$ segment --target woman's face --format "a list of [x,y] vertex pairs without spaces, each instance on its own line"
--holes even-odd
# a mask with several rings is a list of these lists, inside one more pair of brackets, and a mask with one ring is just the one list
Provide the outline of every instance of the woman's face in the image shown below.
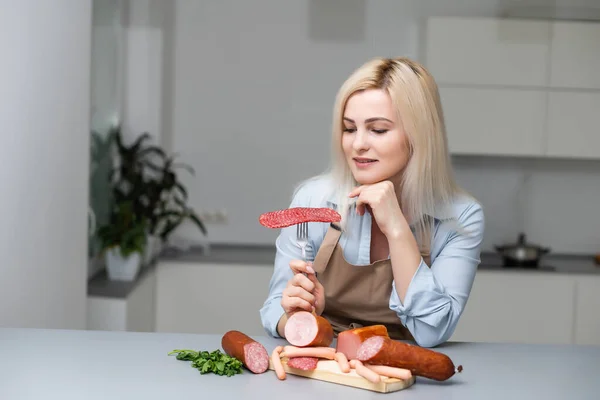
[[346,103],[343,118],[342,146],[347,161],[356,181],[360,184],[373,184],[385,180],[389,180],[396,184],[399,183],[402,172],[408,160],[408,141],[402,123],[398,118],[388,94],[384,90],[376,89],[370,89],[353,94]]

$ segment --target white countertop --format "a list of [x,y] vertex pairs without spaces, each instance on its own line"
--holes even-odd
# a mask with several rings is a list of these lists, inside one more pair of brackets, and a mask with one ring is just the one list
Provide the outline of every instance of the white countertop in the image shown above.
[[[166,354],[175,349],[220,350],[221,335],[209,335],[22,329],[0,329],[0,399],[12,400],[29,399],[85,400],[90,399],[142,399],[146,400],[176,398],[201,399],[257,399],[296,400],[317,399],[327,395],[346,400],[394,398],[427,400],[452,399],[469,400],[516,399],[597,399],[600,392],[600,347],[565,345],[532,345],[465,343],[450,343],[435,349],[448,355],[457,364],[463,365],[464,371],[444,382],[439,382],[418,378],[414,386],[399,392],[383,394],[291,375],[284,381],[279,381],[272,370],[258,376],[246,371],[242,374],[228,377],[211,374],[202,375],[188,363]],[[254,337],[270,351],[277,345],[286,341],[265,337]]]

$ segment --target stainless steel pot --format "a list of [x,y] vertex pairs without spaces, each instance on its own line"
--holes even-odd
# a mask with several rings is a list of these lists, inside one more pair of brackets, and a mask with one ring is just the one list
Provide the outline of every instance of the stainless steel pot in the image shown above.
[[551,248],[549,248],[527,243],[525,233],[520,233],[516,244],[510,244],[499,246],[495,246],[496,251],[502,256],[503,260],[504,266],[509,267],[537,267],[542,256],[550,252]]

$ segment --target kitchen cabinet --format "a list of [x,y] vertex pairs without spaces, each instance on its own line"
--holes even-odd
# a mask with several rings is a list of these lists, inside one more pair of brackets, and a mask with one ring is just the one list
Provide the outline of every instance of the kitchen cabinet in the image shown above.
[[153,332],[155,329],[156,274],[154,270],[150,270],[142,276],[133,291],[125,297],[104,296],[96,295],[88,295],[87,302],[87,329],[92,330],[124,331]]
[[[548,133],[546,154],[550,156],[577,158],[600,158],[600,131],[597,124],[597,115],[600,110],[600,92],[551,92],[548,99],[547,128]],[[600,71],[600,64],[598,70]]]
[[[597,311],[600,307],[600,275],[552,273],[533,271],[502,271],[479,270],[469,300],[451,340],[455,341],[521,343],[592,344],[600,345],[600,322]],[[273,269],[273,265],[261,264],[241,264],[165,261],[158,264],[156,272],[155,325],[157,332],[203,333],[220,334],[232,329],[240,330],[250,335],[265,335],[259,311],[268,294],[268,287]]]
[[260,265],[213,263],[160,262],[157,272],[156,331],[161,332],[205,333],[222,334],[229,330],[236,329],[251,335],[264,335],[265,331],[262,327],[259,311],[268,294],[268,287],[274,266]]
[[440,93],[446,124],[449,149],[452,154],[520,155],[525,156],[541,156],[544,152],[544,125],[546,101],[546,94],[542,91],[474,87],[470,88],[440,87]]
[[519,271],[515,272],[479,270],[471,294],[451,341],[495,342],[568,344],[573,342],[573,328],[575,321],[573,311],[575,307],[575,282],[569,275]]
[[551,36],[551,21],[519,20],[488,18],[435,17],[428,19],[426,33],[425,64],[440,84],[531,86],[542,87],[547,85],[548,64]]
[[558,21],[553,23],[553,34],[551,47],[550,78],[550,87],[593,89],[600,89],[600,44],[600,24],[590,22]]
[[600,101],[600,23],[595,22],[535,20],[496,18],[434,17],[427,20],[424,48],[424,63],[438,82],[446,119],[450,153],[458,155],[489,155],[600,159],[600,138],[595,121]]
[[579,277],[577,280],[577,292],[575,313],[576,317],[575,332],[575,336],[574,340],[576,344],[589,345],[595,345],[600,346],[600,276],[595,276],[591,277]]

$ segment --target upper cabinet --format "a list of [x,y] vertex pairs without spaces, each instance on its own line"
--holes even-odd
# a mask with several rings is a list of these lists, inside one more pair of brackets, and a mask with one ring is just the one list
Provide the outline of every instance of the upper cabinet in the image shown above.
[[441,87],[440,94],[444,110],[449,147],[449,151],[453,154],[472,155],[500,155],[541,156],[544,150],[543,131],[543,123],[545,112],[545,96],[542,92],[529,90],[509,90],[482,88],[447,88]]
[[549,93],[548,105],[547,146],[546,155],[551,156],[570,158],[577,158],[600,159],[600,130],[597,124],[597,117],[600,110],[600,93],[566,92]]
[[600,24],[587,22],[554,22],[553,27],[553,35],[551,51],[551,63],[550,86],[561,88],[600,89]]
[[466,18],[450,17],[448,18],[430,18],[427,23],[426,56],[426,65],[440,84],[510,85],[541,86],[547,85],[548,69],[548,60],[551,43],[551,23],[542,21],[516,20],[485,18]]
[[564,21],[488,18],[434,17],[427,21],[424,63],[438,82],[446,121],[449,149],[452,154],[523,156],[600,159],[600,134],[596,122],[600,106],[600,23]]

